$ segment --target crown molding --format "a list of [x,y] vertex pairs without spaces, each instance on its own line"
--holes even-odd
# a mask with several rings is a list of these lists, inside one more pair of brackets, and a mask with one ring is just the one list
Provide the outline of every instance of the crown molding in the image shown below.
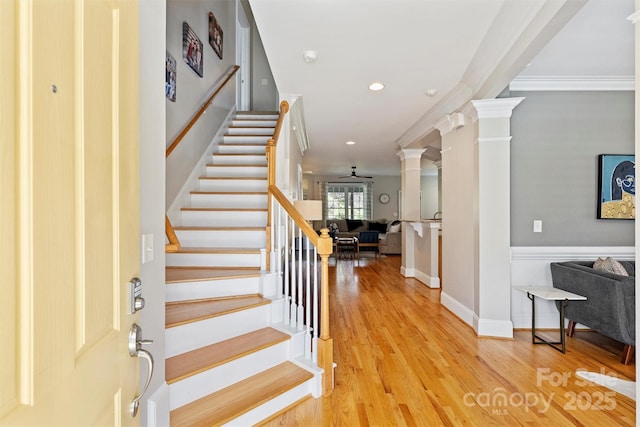
[[538,76],[524,77],[522,76],[514,78],[509,85],[510,91],[635,91],[635,80],[634,76]]

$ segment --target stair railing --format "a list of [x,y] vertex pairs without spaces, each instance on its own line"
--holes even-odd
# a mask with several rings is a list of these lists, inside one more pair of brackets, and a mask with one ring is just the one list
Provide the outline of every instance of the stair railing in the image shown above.
[[[226,71],[222,80],[218,80],[209,90],[212,93],[196,112],[172,142],[166,150],[165,158],[168,158],[170,154],[174,151],[190,130],[203,115],[212,103],[215,98],[236,73],[240,67],[237,65],[233,65]],[[165,252],[177,252],[180,247],[180,243],[168,216],[165,215],[165,230],[166,236],[169,242],[165,247]]]
[[333,341],[330,334],[328,260],[333,250],[333,242],[326,228],[322,229],[320,235],[309,225],[300,213],[276,185],[276,148],[284,117],[289,109],[288,103],[284,100],[280,105],[280,114],[273,137],[269,141],[266,149],[268,170],[267,257],[267,265],[271,272],[279,273],[278,297],[283,298],[283,322],[290,328],[304,331],[304,356],[323,370],[321,394],[325,396],[331,396],[334,382]]

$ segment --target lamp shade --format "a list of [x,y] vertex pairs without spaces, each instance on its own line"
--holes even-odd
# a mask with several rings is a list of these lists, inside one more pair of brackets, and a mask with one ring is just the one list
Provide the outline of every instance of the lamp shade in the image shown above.
[[322,220],[322,200],[299,200],[294,202],[294,206],[300,213],[306,221]]

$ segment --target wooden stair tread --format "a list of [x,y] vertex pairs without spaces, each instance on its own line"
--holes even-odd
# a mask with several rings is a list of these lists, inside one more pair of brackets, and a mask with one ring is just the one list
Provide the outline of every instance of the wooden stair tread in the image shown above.
[[233,248],[201,247],[188,247],[182,246],[178,249],[177,253],[181,253],[202,254],[260,254],[260,249],[250,248]]
[[266,195],[269,193],[267,192],[255,192],[247,191],[249,192],[235,191],[193,191],[189,194],[196,195]]
[[209,211],[213,212],[218,211],[227,211],[250,212],[265,212],[268,210],[265,208],[193,208],[187,207],[189,208],[181,208],[181,211],[201,211],[205,212]]
[[239,134],[230,134],[226,133],[228,134],[224,134],[224,137],[251,137],[249,138],[258,137],[262,137],[271,138],[272,136],[273,135],[265,134],[251,134],[247,133]]
[[221,425],[255,408],[288,390],[299,385],[312,378],[312,374],[290,362],[283,363],[224,389],[170,412],[170,426],[208,427]]
[[275,111],[253,110],[242,110],[236,112],[236,115],[268,115],[277,116],[279,115],[279,111]]
[[268,179],[265,177],[212,177],[204,176],[206,177],[201,177],[198,179],[205,180],[261,180],[265,181]]
[[[242,152],[238,153],[214,153],[211,155],[216,156],[265,156],[265,154],[259,153],[261,154],[253,153],[247,153]],[[233,146],[237,146],[237,143],[236,145]]]
[[174,327],[231,313],[263,305],[269,304],[271,301],[257,294],[243,296],[191,301],[170,302],[166,304],[165,325],[168,328]]
[[265,164],[261,164],[255,163],[257,164],[206,164],[206,167],[212,167],[229,168],[233,167],[252,168],[265,168],[268,166]]
[[184,230],[201,231],[266,231],[266,226],[261,227],[239,226],[218,227],[198,226],[178,226],[173,228],[176,230],[181,230],[186,231]]
[[288,340],[291,336],[270,327],[260,329],[185,353],[167,359],[165,365],[165,376],[167,383],[171,384],[197,374],[252,353]]
[[165,282],[169,284],[200,281],[217,280],[239,278],[258,277],[261,275],[259,267],[232,268],[212,267],[175,267],[167,266],[165,269]]

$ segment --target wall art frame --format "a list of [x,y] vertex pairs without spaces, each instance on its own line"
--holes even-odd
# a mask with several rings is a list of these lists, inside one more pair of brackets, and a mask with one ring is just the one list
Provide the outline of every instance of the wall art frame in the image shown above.
[[166,52],[166,67],[165,74],[166,72],[165,87],[165,94],[166,98],[173,102],[176,102],[177,66],[175,58],[168,52]]
[[222,59],[223,57],[223,32],[214,15],[212,12],[209,12],[209,27],[208,25],[209,33],[209,43],[219,58]]
[[197,36],[194,30],[189,26],[187,22],[183,22],[183,60],[201,77],[203,77],[203,44]]
[[635,155],[600,154],[598,157],[598,186],[597,219],[635,219]]

